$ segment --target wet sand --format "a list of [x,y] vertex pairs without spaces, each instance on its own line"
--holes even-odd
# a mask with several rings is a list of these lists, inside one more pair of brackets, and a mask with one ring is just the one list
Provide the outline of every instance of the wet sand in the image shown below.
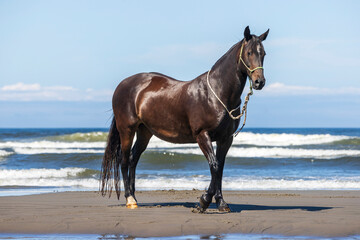
[[170,191],[138,191],[136,196],[139,203],[139,209],[129,210],[124,206],[125,200],[122,196],[119,202],[115,196],[103,198],[98,192],[69,192],[10,197],[0,197],[0,233],[31,233],[35,234],[48,233],[120,234],[138,237],[172,236],[183,235],[210,235],[226,233],[240,233],[277,234],[291,236],[313,236],[336,237],[356,235],[360,235],[360,191],[224,191],[224,198],[232,209],[232,213],[222,213],[218,212],[214,203],[204,214],[199,213],[196,207],[203,191]]

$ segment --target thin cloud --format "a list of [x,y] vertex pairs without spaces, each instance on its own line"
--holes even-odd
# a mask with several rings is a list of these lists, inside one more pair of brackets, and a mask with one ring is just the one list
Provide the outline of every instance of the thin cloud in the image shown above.
[[79,89],[69,86],[42,86],[39,84],[25,84],[20,82],[12,85],[6,85],[0,88],[0,101],[15,101],[19,102],[24,101],[85,101],[110,101],[113,91],[105,89],[95,90],[90,89],[83,90]]
[[38,84],[25,84],[21,82],[11,85],[6,85],[1,88],[2,91],[37,91],[41,89],[41,86]]
[[322,88],[310,86],[288,85],[279,82],[275,82],[265,87],[263,91],[265,95],[289,95],[287,96],[296,95],[346,95],[344,94],[351,95],[360,95],[360,88],[352,87],[330,88]]

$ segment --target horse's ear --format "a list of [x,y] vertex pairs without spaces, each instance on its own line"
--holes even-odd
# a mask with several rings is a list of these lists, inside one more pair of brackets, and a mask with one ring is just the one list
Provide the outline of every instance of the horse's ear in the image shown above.
[[259,36],[259,38],[262,42],[263,41],[266,39],[269,32],[269,28],[266,32]]
[[247,42],[248,41],[252,38],[252,34],[251,36],[249,26],[247,26],[244,31],[244,36]]

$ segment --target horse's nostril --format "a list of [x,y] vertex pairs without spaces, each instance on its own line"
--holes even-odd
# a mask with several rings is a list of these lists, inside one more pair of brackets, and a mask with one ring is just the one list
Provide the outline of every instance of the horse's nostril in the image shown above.
[[261,82],[258,80],[259,79],[255,80],[255,84],[257,85]]

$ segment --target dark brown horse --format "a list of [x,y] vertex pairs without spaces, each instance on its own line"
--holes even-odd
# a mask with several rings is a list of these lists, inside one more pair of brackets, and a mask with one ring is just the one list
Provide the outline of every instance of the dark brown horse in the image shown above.
[[[110,194],[114,185],[111,180],[113,177],[118,199],[120,195],[120,176],[119,169],[120,165],[125,189],[126,207],[131,208],[136,208],[137,204],[135,196],[135,170],[141,154],[145,151],[150,139],[154,135],[163,140],[174,143],[197,143],[208,161],[211,174],[211,180],[208,190],[200,197],[200,206],[202,211],[206,210],[214,197],[220,211],[231,211],[222,196],[222,178],[225,158],[233,140],[233,134],[239,126],[239,120],[231,117],[228,110],[235,109],[231,115],[240,115],[240,98],[248,77],[251,79],[254,89],[260,90],[266,84],[262,67],[265,53],[262,43],[267,37],[269,30],[259,36],[251,35],[248,26],[244,32],[244,39],[237,43],[214,64],[210,71],[199,76],[191,81],[180,81],[159,73],[142,73],[131,76],[123,80],[115,90],[112,101],[114,117],[110,129],[102,164],[101,181],[101,191],[103,195]],[[212,145],[216,140],[216,155]],[[136,142],[132,148],[132,144],[136,133]]]

